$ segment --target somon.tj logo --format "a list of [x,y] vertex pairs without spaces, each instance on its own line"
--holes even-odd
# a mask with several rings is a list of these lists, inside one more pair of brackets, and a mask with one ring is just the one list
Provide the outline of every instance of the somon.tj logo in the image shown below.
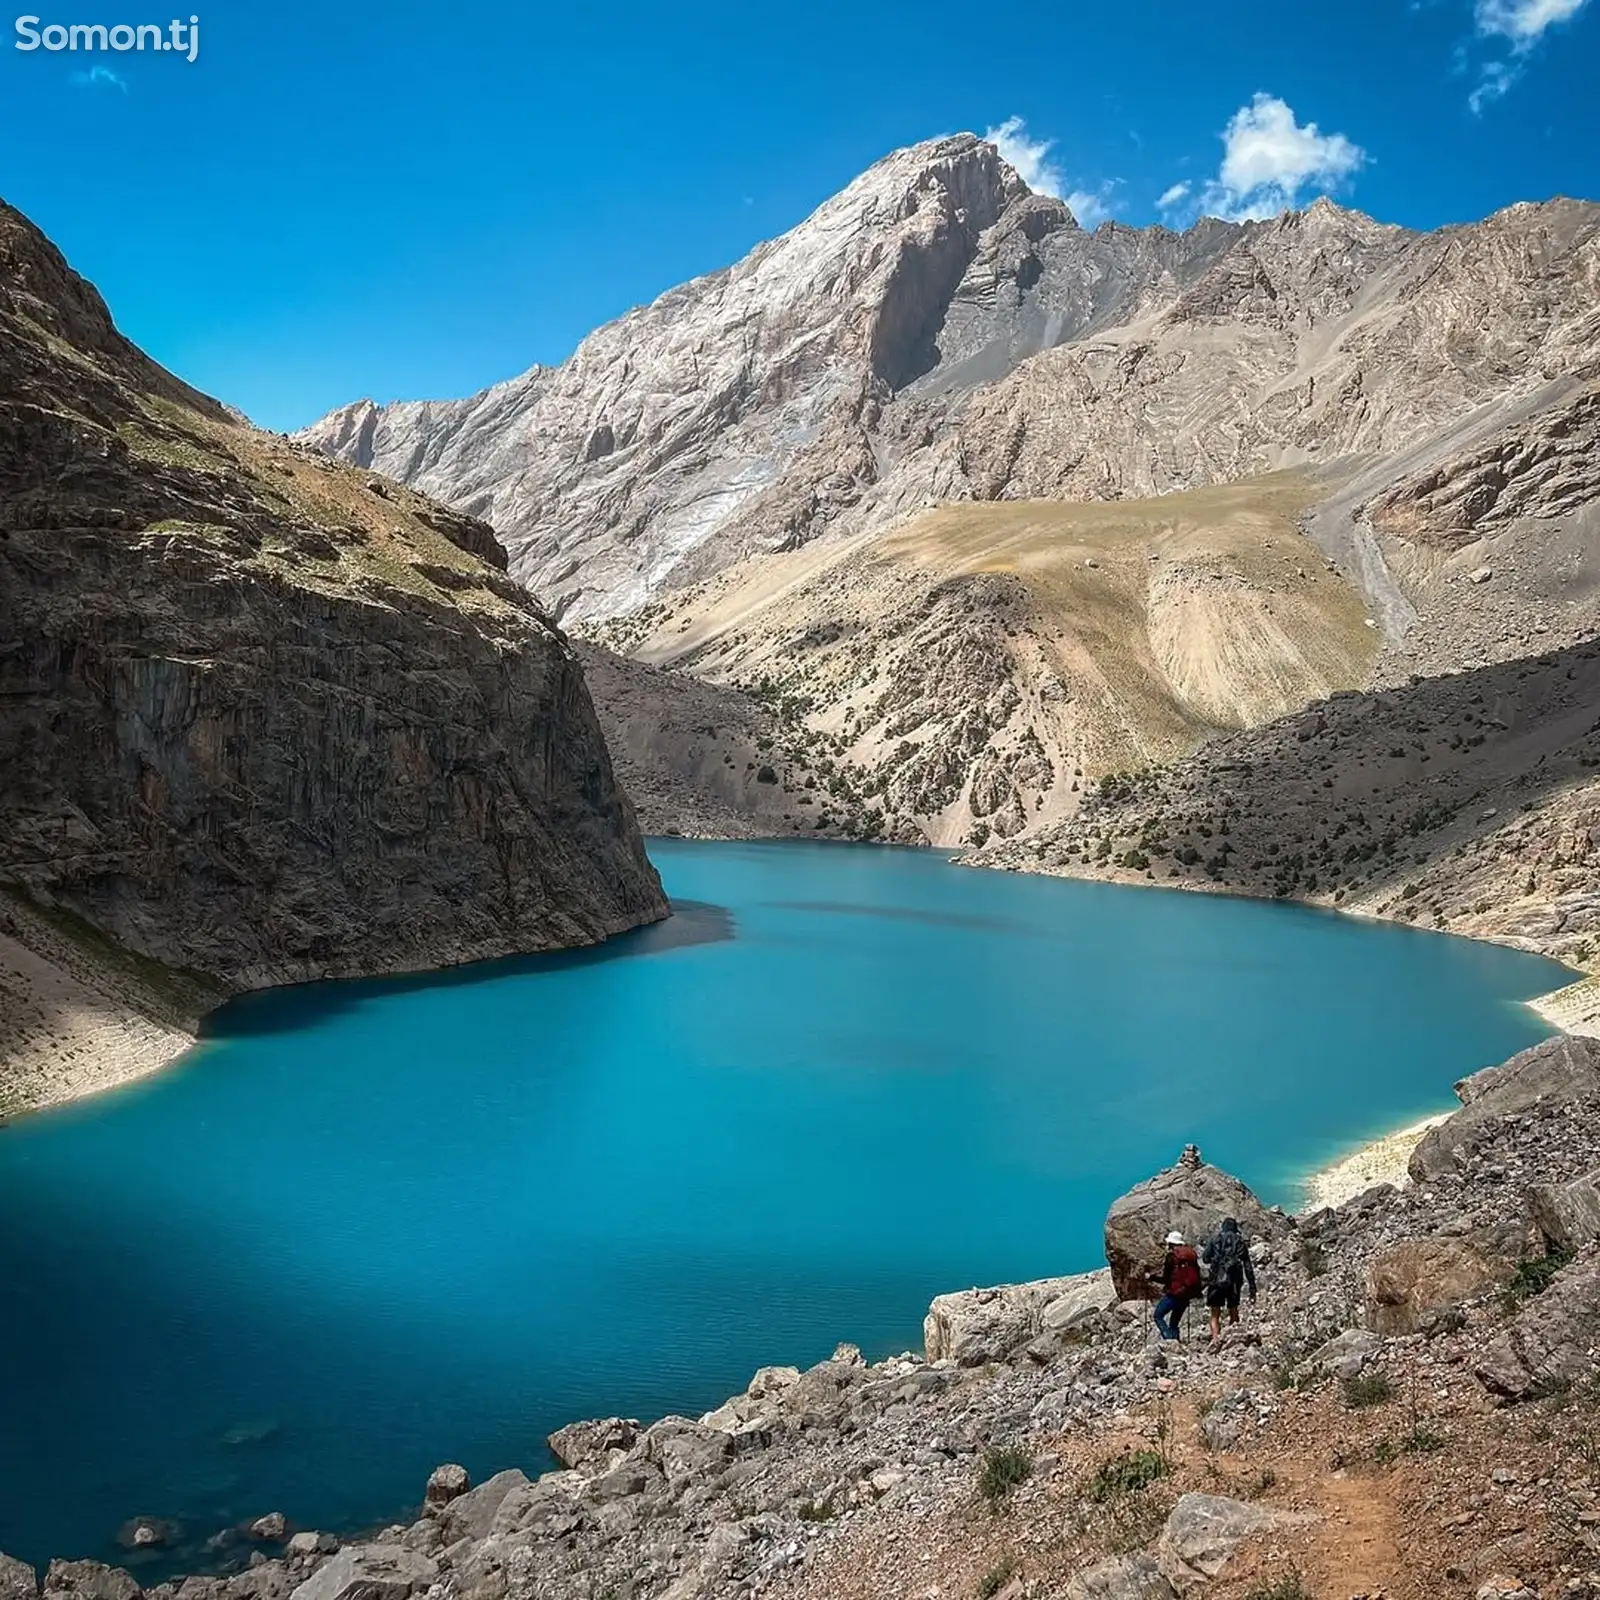
[[29,53],[42,49],[48,52],[112,52],[149,51],[181,54],[191,63],[197,59],[199,46],[199,17],[191,15],[186,22],[175,18],[166,25],[47,24],[41,27],[39,16],[17,17],[15,49]]

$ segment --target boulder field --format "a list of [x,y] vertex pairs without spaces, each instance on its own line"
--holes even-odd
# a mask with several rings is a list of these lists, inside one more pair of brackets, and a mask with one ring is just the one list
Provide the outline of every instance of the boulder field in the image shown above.
[[[1593,1333],[1600,1317],[1600,1229],[1595,1226],[1594,1136],[1600,1125],[1600,1042],[1556,1038],[1457,1086],[1464,1108],[1439,1129],[1417,1179],[1296,1217],[1263,1207],[1240,1181],[1205,1164],[1196,1150],[1115,1202],[1106,1223],[1108,1267],[1075,1276],[940,1295],[928,1312],[925,1349],[870,1363],[849,1344],[810,1368],[770,1367],[711,1414],[644,1423],[616,1417],[570,1424],[548,1441],[559,1468],[533,1477],[511,1468],[475,1485],[459,1464],[434,1471],[414,1519],[348,1541],[265,1514],[220,1543],[236,1568],[142,1589],[128,1570],[59,1560],[44,1573],[0,1559],[0,1600],[404,1600],[731,1599],[759,1594],[818,1600],[886,1595],[1143,1600],[1241,1596],[1600,1597],[1600,1378]],[[1173,1221],[1203,1236],[1224,1206],[1251,1232],[1261,1300],[1209,1350],[1193,1313],[1182,1344],[1157,1345],[1146,1300],[1120,1298]]]

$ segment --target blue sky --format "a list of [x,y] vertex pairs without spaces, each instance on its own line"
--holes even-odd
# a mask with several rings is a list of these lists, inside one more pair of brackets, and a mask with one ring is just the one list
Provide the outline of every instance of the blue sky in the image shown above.
[[[1303,4],[1128,0],[1116,5],[984,9],[940,0],[809,0],[802,6],[488,3],[344,5],[338,0],[183,0],[200,17],[198,53],[76,54],[6,48],[0,72],[0,194],[29,214],[104,291],[122,328],[166,365],[271,427],[294,428],[346,399],[454,396],[567,354],[588,329],[782,231],[888,149],[948,131],[1006,129],[1007,148],[1037,182],[1060,190],[1093,219],[1185,222],[1200,208],[1241,214],[1308,200],[1323,188],[1382,219],[1426,228],[1558,193],[1600,199],[1600,0],[1345,0]],[[161,0],[19,0],[47,23],[169,23]]]

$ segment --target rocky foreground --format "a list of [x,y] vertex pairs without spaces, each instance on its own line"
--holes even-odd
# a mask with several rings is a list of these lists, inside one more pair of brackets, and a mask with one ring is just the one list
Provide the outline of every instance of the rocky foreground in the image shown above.
[[[1600,1177],[1600,1042],[1557,1037],[1457,1086],[1463,1109],[1427,1134],[1411,1157],[1411,1181],[1294,1218],[1262,1207],[1238,1179],[1186,1157],[1115,1203],[1106,1222],[1107,1268],[1075,1277],[940,1296],[928,1313],[925,1351],[870,1365],[848,1345],[808,1371],[771,1367],[707,1417],[577,1422],[550,1439],[562,1468],[533,1478],[509,1469],[474,1487],[456,1465],[435,1471],[414,1520],[347,1543],[269,1514],[233,1536],[242,1570],[153,1587],[150,1600],[744,1600],[759,1593],[791,1600],[993,1600],[1304,1600],[1440,1600],[1589,1600],[1600,1595]],[[1212,1351],[1192,1309],[1184,1344],[1157,1344],[1141,1289],[1170,1226],[1198,1237],[1230,1211],[1251,1234],[1262,1298]],[[56,1561],[42,1579],[46,1600],[140,1600],[126,1570]],[[3,1600],[33,1600],[38,1574],[0,1562]],[[130,1530],[132,1543],[165,1536],[153,1522]]]

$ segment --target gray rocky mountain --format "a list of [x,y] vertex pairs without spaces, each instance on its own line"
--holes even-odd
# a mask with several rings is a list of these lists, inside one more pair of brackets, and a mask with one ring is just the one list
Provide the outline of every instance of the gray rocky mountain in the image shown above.
[[889,155],[788,234],[595,332],[559,368],[540,368],[464,401],[346,406],[304,434],[331,453],[413,483],[494,523],[509,547],[512,573],[573,619],[611,617],[755,553],[884,526],[936,500],[1121,498],[1192,488],[1279,467],[1421,450],[1413,471],[1431,466],[1430,441],[1459,443],[1568,399],[1572,374],[1593,368],[1600,331],[1600,208],[1566,201],[1514,206],[1478,224],[1416,235],[1320,200],[1307,211],[1247,225],[1206,219],[1183,234],[1109,224],[1086,233],[1062,203],[1031,194],[989,144],[964,134]]
[[117,332],[101,299],[18,212],[0,206],[0,1066],[0,1109],[93,1085],[72,1066],[102,1053],[110,1079],[171,1055],[203,1006],[232,990],[321,976],[413,970],[512,952],[594,942],[667,912],[627,799],[617,787],[576,655],[532,597],[504,574],[505,554],[486,525],[245,425],[147,360]]

